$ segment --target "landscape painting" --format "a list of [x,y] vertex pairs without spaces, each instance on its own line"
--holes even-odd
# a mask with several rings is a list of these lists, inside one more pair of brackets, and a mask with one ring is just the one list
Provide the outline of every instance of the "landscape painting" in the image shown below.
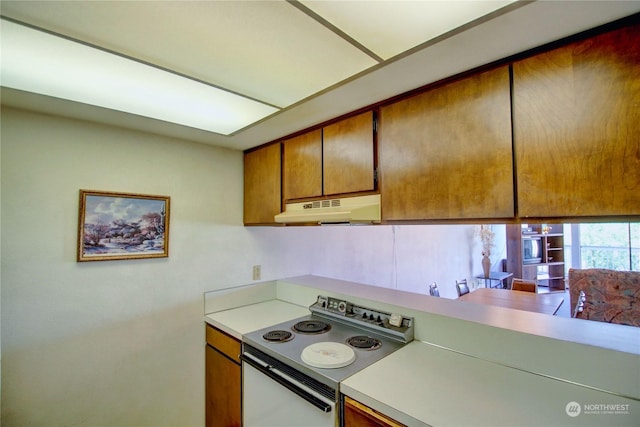
[[80,205],[77,262],[168,257],[169,229],[169,217],[170,197],[162,196],[80,190]]

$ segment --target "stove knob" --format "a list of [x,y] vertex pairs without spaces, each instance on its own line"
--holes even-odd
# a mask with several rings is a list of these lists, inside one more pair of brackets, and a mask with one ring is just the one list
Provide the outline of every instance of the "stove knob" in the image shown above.
[[342,301],[338,304],[338,311],[342,313],[345,313],[347,307],[346,302]]
[[370,314],[369,316],[369,320],[373,321],[374,319],[374,318],[373,314]]
[[381,315],[380,317],[378,314],[376,321],[377,319],[377,323],[382,323]]

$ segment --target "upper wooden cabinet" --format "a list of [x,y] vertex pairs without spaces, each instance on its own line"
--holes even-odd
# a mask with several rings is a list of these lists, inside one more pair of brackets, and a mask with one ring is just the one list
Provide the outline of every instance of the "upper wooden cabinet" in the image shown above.
[[607,33],[513,63],[514,113],[514,141],[517,175],[518,213],[520,217],[566,217],[640,214],[640,26],[636,25]]
[[285,141],[284,142],[283,176],[284,200],[322,196],[322,130],[318,129]]
[[370,191],[375,189],[374,174],[374,151],[373,112],[367,112],[284,141],[283,175],[284,199],[289,200]]
[[510,218],[514,216],[513,164],[512,157],[510,83],[508,66],[499,68],[456,81],[384,107],[380,111],[378,139],[381,178],[382,214],[383,220],[464,219],[485,218]]
[[375,190],[374,173],[374,147],[373,112],[368,112],[349,118],[323,128],[323,186],[325,195],[370,191]]
[[[283,141],[282,175],[280,171],[280,147],[272,152],[250,151],[245,158],[245,224],[271,224],[283,202],[380,190],[383,221],[413,221],[536,218],[617,217],[640,215],[640,24],[627,26],[439,86],[380,108],[376,136],[372,110]],[[379,183],[373,178],[376,167],[379,172]]]
[[281,212],[281,144],[275,143],[244,154],[244,221],[245,225],[268,224],[275,224],[274,216]]

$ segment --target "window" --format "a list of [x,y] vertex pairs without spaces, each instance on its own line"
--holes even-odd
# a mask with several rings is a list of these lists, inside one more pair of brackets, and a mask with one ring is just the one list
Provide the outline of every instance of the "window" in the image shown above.
[[587,224],[577,224],[565,225],[565,237],[566,251],[571,254],[570,262],[566,264],[566,268],[603,268],[615,270],[634,271],[640,271],[640,223],[591,223]]

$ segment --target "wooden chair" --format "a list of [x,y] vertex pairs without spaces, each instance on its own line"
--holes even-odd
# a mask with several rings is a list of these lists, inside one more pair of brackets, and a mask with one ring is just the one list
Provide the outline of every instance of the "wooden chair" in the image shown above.
[[429,292],[431,296],[440,297],[440,296],[436,281],[434,283],[430,285]]
[[468,279],[463,279],[459,281],[456,281],[456,289],[459,297],[463,295],[467,294],[470,292],[468,287],[467,280]]
[[533,280],[529,280],[514,278],[511,285],[511,290],[528,292],[537,293],[537,281]]

